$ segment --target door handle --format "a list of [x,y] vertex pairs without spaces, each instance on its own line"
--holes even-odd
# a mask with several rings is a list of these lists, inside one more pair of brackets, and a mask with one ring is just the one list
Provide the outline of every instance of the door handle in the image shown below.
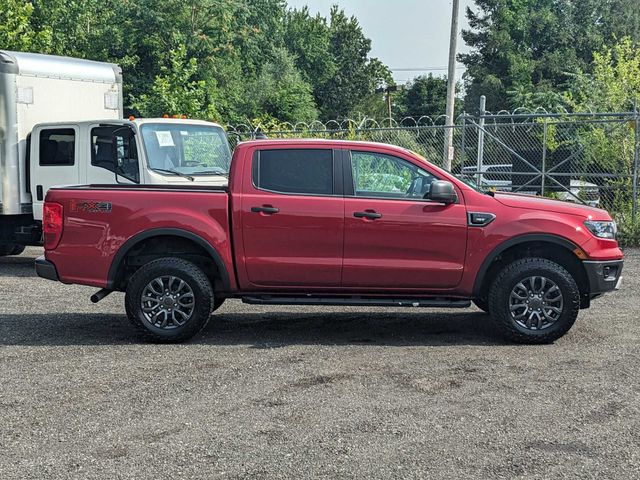
[[370,220],[378,219],[382,217],[382,214],[372,211],[366,211],[364,212],[356,212],[352,215],[357,218],[363,218],[372,219]]
[[279,212],[279,209],[275,207],[269,206],[259,206],[261,207],[253,206],[255,207],[251,207],[251,212],[257,213],[274,214]]

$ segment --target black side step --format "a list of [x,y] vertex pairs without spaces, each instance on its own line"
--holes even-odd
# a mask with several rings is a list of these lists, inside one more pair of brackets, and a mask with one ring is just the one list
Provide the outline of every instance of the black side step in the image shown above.
[[379,297],[375,298],[365,297],[331,297],[309,296],[296,297],[290,296],[255,295],[242,297],[243,303],[257,305],[307,305],[311,306],[315,305],[322,306],[357,306],[406,307],[426,307],[449,308],[465,308],[470,307],[471,303],[469,300],[452,298],[395,298]]

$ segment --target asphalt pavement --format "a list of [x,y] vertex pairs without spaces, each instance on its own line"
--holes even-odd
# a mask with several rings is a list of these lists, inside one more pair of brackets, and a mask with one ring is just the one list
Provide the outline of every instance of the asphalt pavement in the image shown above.
[[485,314],[475,309],[447,310],[316,307],[256,307],[228,300],[205,330],[187,345],[153,345],[140,342],[124,315],[123,294],[114,294],[95,306],[88,298],[96,289],[64,285],[36,278],[32,263],[40,249],[31,248],[19,257],[0,258],[0,479],[103,478],[161,479],[204,478],[380,478],[528,478],[640,478],[640,250],[627,250],[623,289],[594,302],[591,309],[583,310],[571,332],[551,346],[510,345],[498,337]]

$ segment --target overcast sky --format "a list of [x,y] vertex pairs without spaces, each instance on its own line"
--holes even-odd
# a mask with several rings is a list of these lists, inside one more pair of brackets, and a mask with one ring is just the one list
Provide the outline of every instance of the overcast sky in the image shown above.
[[[429,68],[434,75],[446,75],[446,68],[448,61],[449,39],[451,16],[451,0],[288,0],[288,6],[298,8],[307,5],[312,13],[320,12],[324,16],[328,15],[331,5],[338,4],[347,14],[356,16],[363,28],[365,35],[372,40],[372,56],[379,58],[392,69],[405,68]],[[409,79],[428,72],[420,71],[393,71],[394,79],[399,83],[404,83]],[[460,0],[460,28],[468,28],[465,16],[466,7],[473,5],[473,0]],[[459,52],[469,51],[460,37],[457,45]],[[457,68],[457,78],[461,77],[463,69]]]

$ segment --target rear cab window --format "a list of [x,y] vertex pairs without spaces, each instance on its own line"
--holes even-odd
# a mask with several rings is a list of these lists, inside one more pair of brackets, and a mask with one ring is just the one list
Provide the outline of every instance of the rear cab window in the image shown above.
[[254,188],[282,194],[315,195],[323,196],[336,194],[334,187],[334,159],[333,150],[327,149],[269,149],[257,151],[254,156],[252,166],[252,177]]
[[75,130],[71,128],[60,128],[56,129],[44,129],[40,132],[39,145],[39,166],[73,166],[75,163]]

